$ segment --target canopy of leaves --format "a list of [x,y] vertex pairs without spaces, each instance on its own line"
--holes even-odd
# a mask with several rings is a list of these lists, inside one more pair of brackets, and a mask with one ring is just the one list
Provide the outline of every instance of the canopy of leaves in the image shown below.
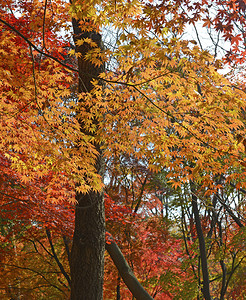
[[[8,274],[11,256],[23,252],[22,271],[17,275],[28,277],[25,259],[29,259],[30,246],[23,242],[33,236],[46,247],[43,234],[37,233],[40,227],[56,231],[61,235],[71,236],[73,228],[73,207],[75,191],[86,192],[91,190],[100,191],[104,185],[94,166],[98,154],[94,145],[101,145],[106,162],[106,186],[108,194],[106,204],[107,222],[122,243],[123,251],[133,261],[139,278],[156,297],[184,297],[185,283],[189,283],[190,299],[199,295],[201,285],[197,242],[190,205],[192,194],[190,183],[196,187],[196,195],[200,200],[200,213],[205,213],[201,219],[211,252],[211,282],[218,282],[218,261],[224,271],[224,264],[229,263],[229,272],[222,271],[231,297],[241,297],[243,283],[240,274],[244,257],[243,246],[244,231],[231,222],[244,225],[245,207],[242,203],[245,199],[231,191],[230,185],[243,192],[246,186],[245,175],[245,86],[243,69],[245,57],[245,0],[215,1],[180,1],[110,0],[69,1],[9,0],[0,0],[0,173],[1,239],[8,254],[3,259]],[[85,57],[96,66],[105,65],[105,71],[93,80],[94,90],[90,93],[77,93],[75,86],[79,76],[76,67],[76,54],[72,41],[71,18],[79,19],[82,32],[101,32],[106,39],[103,51],[88,37],[81,37],[76,45],[88,45],[90,50]],[[170,199],[182,216],[178,221],[179,227],[174,236],[169,232],[178,226],[163,224],[161,216],[150,217],[153,209],[163,212],[163,208],[157,198],[161,194]],[[211,51],[203,47],[198,34],[196,42],[186,34],[188,26],[200,26],[206,28],[212,42]],[[57,285],[63,294],[68,295],[68,289],[63,280],[59,281],[52,273],[49,283],[49,292],[41,290],[40,295],[45,298],[47,292],[57,297]],[[105,272],[110,284],[104,286],[110,298],[114,293],[112,289],[116,275],[109,262]],[[38,254],[33,260],[33,266],[43,265],[42,273],[49,273],[53,266],[49,261],[42,262]],[[55,241],[66,266],[61,240],[56,236]],[[172,279],[179,278],[184,287],[180,292]],[[232,275],[237,276],[236,288],[228,286]],[[13,242],[18,231],[26,233],[18,238],[18,243]],[[27,297],[33,297],[29,283],[24,287],[30,292]],[[230,68],[231,74],[223,76],[225,68]],[[4,295],[11,295],[12,284]],[[79,120],[83,120],[84,130],[81,130]],[[18,265],[19,259],[17,255],[13,264]],[[231,203],[236,210],[227,210]],[[171,222],[178,216],[175,212]],[[185,252],[178,252],[182,246]],[[35,286],[44,284],[42,280]],[[15,286],[21,283],[17,279]],[[170,272],[170,265],[175,266]]]

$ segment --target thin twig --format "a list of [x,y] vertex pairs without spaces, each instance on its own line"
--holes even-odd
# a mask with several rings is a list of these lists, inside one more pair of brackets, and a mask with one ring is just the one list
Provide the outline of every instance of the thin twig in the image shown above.
[[36,50],[39,53],[57,62],[66,68],[72,71],[77,72],[78,72],[78,69],[76,69],[64,63],[55,57],[49,54],[44,52],[37,47],[27,38],[19,31],[17,29],[7,22],[0,18],[0,22],[2,22],[4,24],[16,33],[29,44],[29,46]]

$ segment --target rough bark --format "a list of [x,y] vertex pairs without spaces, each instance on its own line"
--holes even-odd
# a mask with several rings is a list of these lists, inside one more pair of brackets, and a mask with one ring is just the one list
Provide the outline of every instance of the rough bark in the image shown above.
[[[75,213],[75,227],[70,259],[71,281],[71,300],[99,300],[103,299],[103,286],[104,264],[105,238],[105,229],[104,208],[103,193],[99,193],[91,191],[86,194],[77,193],[76,196],[77,203]],[[91,92],[93,87],[91,81],[94,76],[98,76],[102,70],[83,58],[90,49],[89,44],[84,44],[75,48],[81,55],[78,59],[79,79],[78,92]],[[99,45],[101,42],[101,36],[93,32],[81,32],[78,21],[73,19],[74,41],[82,38],[89,37]],[[95,166],[98,174],[102,175],[103,171],[103,161],[100,146],[96,144],[95,146],[99,154]],[[83,120],[79,120],[81,125],[81,129],[86,133],[83,127]],[[78,104],[83,106],[83,103]]]
[[[75,228],[70,258],[71,282],[71,300],[103,300],[104,252],[105,248],[105,227],[104,210],[103,193],[96,193],[92,191],[86,194],[76,194],[76,198],[77,202],[75,214]],[[136,299],[143,300],[149,300],[153,299],[143,288],[133,273],[123,256],[120,250],[113,241],[110,245],[106,244],[106,248],[115,264],[123,280]],[[90,49],[89,45],[85,43],[81,46],[75,48],[81,55],[78,60],[79,78],[78,92],[91,92],[93,88],[91,81],[103,71],[101,67],[96,67],[83,58]],[[101,37],[98,33],[92,32],[81,32],[78,21],[73,19],[74,40],[89,37],[101,47]],[[103,160],[100,145],[95,145],[99,155],[96,164],[97,173],[103,176]],[[81,125],[81,129],[86,133],[83,127],[83,120],[79,120]],[[83,106],[83,103],[78,104]]]

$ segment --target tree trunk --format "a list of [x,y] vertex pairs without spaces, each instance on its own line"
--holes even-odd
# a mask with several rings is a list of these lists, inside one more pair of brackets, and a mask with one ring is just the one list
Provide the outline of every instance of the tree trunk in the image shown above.
[[205,241],[202,229],[197,202],[197,198],[193,193],[192,195],[192,207],[195,218],[196,229],[199,243],[199,247],[201,260],[202,269],[203,281],[203,286],[202,291],[205,300],[211,300],[209,282],[209,275],[208,271],[207,258]]
[[[103,299],[103,286],[104,264],[105,238],[105,227],[104,208],[103,193],[98,193],[90,191],[86,194],[77,193],[76,198],[77,202],[75,214],[75,227],[71,252],[70,262],[71,278],[71,300],[99,300]],[[85,43],[81,46],[76,46],[76,51],[82,55],[78,58],[79,78],[78,92],[91,92],[93,87],[91,81],[94,76],[98,76],[103,69],[94,66],[89,62],[84,59],[85,54],[90,50],[90,46]],[[76,41],[82,38],[89,37],[100,46],[101,40],[101,35],[93,32],[81,32],[79,25],[79,21],[73,19],[74,40]],[[99,154],[95,165],[98,174],[103,175],[103,161],[100,149],[100,145],[96,144],[95,146]],[[86,133],[83,127],[83,120],[79,120],[81,125],[81,130]],[[78,105],[83,106],[82,101]]]

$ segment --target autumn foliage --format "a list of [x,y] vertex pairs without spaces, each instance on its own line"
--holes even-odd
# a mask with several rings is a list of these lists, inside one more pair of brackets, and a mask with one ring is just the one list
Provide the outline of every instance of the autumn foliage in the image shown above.
[[[243,299],[245,295],[245,220],[246,168],[245,104],[246,0],[214,1],[155,1],[149,0],[99,1],[0,0],[0,203],[1,211],[0,298],[47,299],[69,299],[71,283],[69,266],[76,205],[76,195],[104,191],[106,228],[120,247],[128,263],[143,286],[154,299],[189,299],[217,297],[221,299]],[[129,299],[133,298],[106,251],[105,258],[104,299]],[[80,79],[77,63],[81,58],[78,47],[87,49],[84,60],[103,71],[100,75],[92,75],[90,70],[84,70],[83,76],[91,76],[92,91],[78,92],[77,83]],[[71,19],[78,19],[81,31],[91,34],[85,37],[71,33]],[[103,156],[104,176],[96,170],[97,158]],[[105,45],[98,45],[96,36],[101,34]],[[207,269],[208,284],[204,283]],[[204,245],[205,256],[201,254]]]

